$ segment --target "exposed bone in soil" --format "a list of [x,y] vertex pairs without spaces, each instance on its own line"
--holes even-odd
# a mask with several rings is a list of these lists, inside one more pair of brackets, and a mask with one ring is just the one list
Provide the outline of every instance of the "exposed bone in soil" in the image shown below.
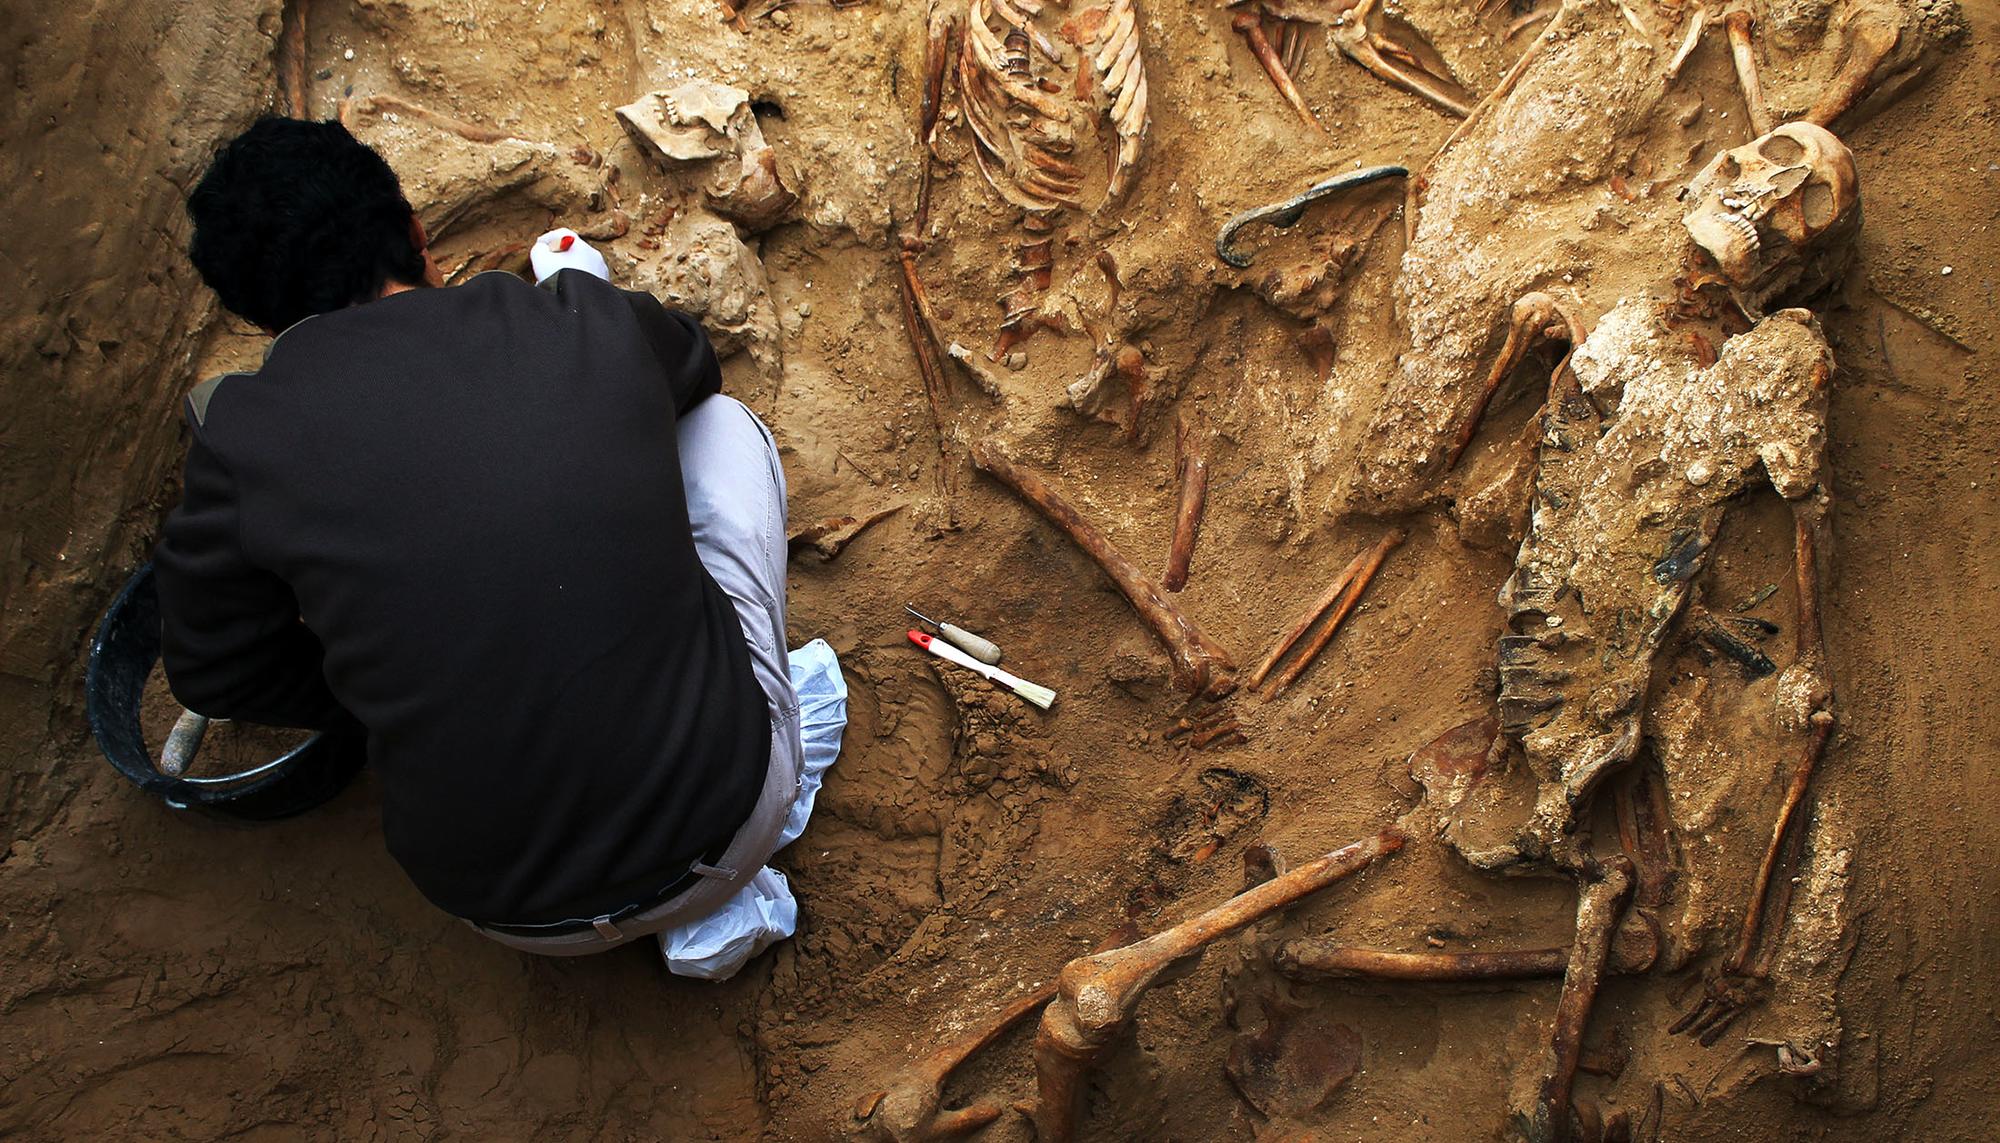
[[[1640,754],[1587,807],[1598,854],[1635,862],[1628,905],[1603,929],[1615,884],[1474,873],[1428,827],[1353,882],[1303,899],[1145,996],[1088,1070],[1077,1138],[1496,1138],[1551,1078],[1567,1085],[1579,1127],[1660,1139],[1982,1138],[1992,1119],[1991,853],[2000,848],[1999,708],[1982,633],[2000,624],[1995,281],[2000,223],[1992,159],[2000,11],[1880,0],[1709,5],[1577,0],[1544,7],[1464,2],[1050,5],[1029,16],[1022,101],[1063,111],[1070,150],[1020,150],[1022,186],[1077,201],[1033,217],[996,190],[959,88],[968,0],[930,5],[557,0],[537,5],[166,0],[137,20],[54,6],[26,21],[6,130],[7,260],[27,305],[5,320],[0,667],[0,1135],[826,1139],[894,1072],[970,1035],[1128,917],[1157,934],[1232,899],[1246,850],[1305,857],[1425,811],[1403,760],[1453,726],[1474,728],[1424,758],[1426,783],[1519,810],[1528,768],[1492,757],[1501,587],[1535,513],[1543,409],[1560,344],[1495,372],[1516,301],[1540,291],[1568,310],[1529,332],[1599,340],[1571,366],[1648,390],[1623,362],[1669,359],[1634,320],[1681,269],[1683,187],[1759,132],[1746,74],[1773,121],[1825,121],[1853,152],[1866,214],[1838,280],[1811,305],[1832,357],[1822,437],[1831,489],[1819,565],[1825,671],[1797,670],[1808,602],[1789,502],[1752,480],[1701,551],[1688,599],[1778,668],[1757,678],[1685,623],[1664,634],[1644,699]],[[903,505],[838,553],[791,564],[792,641],[828,637],[847,670],[853,722],[808,834],[778,859],[802,900],[801,931],[722,986],[670,979],[645,949],[558,965],[509,954],[434,911],[384,854],[371,780],[305,817],[253,829],[168,811],[112,774],[81,731],[79,647],[110,593],[144,557],[180,465],[179,394],[206,374],[256,366],[263,339],[217,314],[185,263],[184,194],[215,140],[294,100],[384,148],[455,275],[526,268],[520,244],[554,223],[595,234],[618,277],[699,314],[724,357],[725,385],[773,425],[799,526]],[[1254,657],[1322,596],[1340,568],[1393,530],[1408,533],[1319,662],[1271,702],[1187,703],[1206,646]],[[738,89],[763,145],[673,167],[642,151],[613,111],[695,80]],[[1027,1016],[943,1079],[937,1107],[975,1111],[975,1141],[1025,1140],[1039,1087]],[[917,599],[1005,646],[1009,667],[1064,694],[1046,716],[905,645],[902,602]],[[1245,234],[1250,273],[1214,256],[1223,224],[1335,175],[1405,166],[1409,184]],[[1103,540],[1102,561],[969,462],[970,443],[991,440]],[[1180,421],[1210,433],[1205,503],[1184,589],[1160,585],[1181,518]],[[1582,951],[1605,959],[1581,1035],[1552,1039],[1577,943],[1579,888],[1597,893]],[[905,326],[903,238],[917,265],[936,377],[927,391]],[[265,760],[277,744],[234,747],[217,725],[199,765]],[[1838,725],[1812,721],[1820,678],[1839,681]],[[1673,352],[1728,363],[1738,330]],[[151,734],[179,712],[155,694]]]

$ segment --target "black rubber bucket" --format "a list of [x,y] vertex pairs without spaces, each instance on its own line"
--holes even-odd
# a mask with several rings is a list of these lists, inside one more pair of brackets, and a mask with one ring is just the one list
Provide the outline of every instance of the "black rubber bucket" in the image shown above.
[[365,761],[365,745],[359,735],[319,733],[280,757],[235,774],[193,778],[167,776],[155,766],[156,751],[146,743],[141,722],[141,704],[145,685],[161,652],[161,617],[152,566],[148,564],[135,573],[114,599],[97,630],[90,651],[86,683],[87,716],[92,735],[109,763],[135,785],[177,809],[196,809],[230,819],[257,821],[288,817],[320,805],[337,795],[353,780]]

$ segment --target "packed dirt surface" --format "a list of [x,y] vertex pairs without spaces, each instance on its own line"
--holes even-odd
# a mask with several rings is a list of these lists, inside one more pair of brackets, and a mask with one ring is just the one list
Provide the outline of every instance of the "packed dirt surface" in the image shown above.
[[[1308,24],[1295,81],[1317,127],[1286,105],[1220,2],[1138,2],[1150,120],[1123,196],[1109,197],[1118,108],[1078,102],[1069,206],[1031,232],[983,174],[959,75],[944,87],[927,227],[918,228],[926,5],[753,2],[734,22],[711,0],[341,0],[28,6],[5,0],[0,49],[11,87],[0,167],[17,304],[1,326],[5,633],[0,639],[0,1134],[24,1138],[836,1138],[894,1070],[973,1030],[1126,925],[1157,933],[1238,893],[1260,845],[1294,866],[1402,820],[1404,848],[1236,937],[1149,993],[1085,1079],[1080,1139],[1497,1139],[1540,1082],[1562,982],[1423,983],[1282,977],[1274,954],[1298,937],[1411,954],[1569,948],[1579,884],[1545,864],[1511,877],[1463,861],[1408,762],[1413,751],[1496,710],[1496,654],[1555,350],[1536,350],[1501,387],[1456,467],[1442,463],[1523,293],[1546,290],[1590,328],[1626,298],[1671,292],[1686,240],[1680,189],[1752,131],[1719,17],[1670,79],[1669,5],[1570,0],[1518,88],[1429,166],[1461,121],[1354,64]],[[181,200],[215,142],[296,97],[310,117],[342,116],[397,167],[450,275],[526,270],[525,243],[550,225],[575,225],[607,252],[614,278],[700,315],[726,356],[725,387],[770,422],[785,456],[794,525],[896,509],[832,556],[793,559],[791,636],[832,642],[852,688],[847,741],[805,836],[776,860],[802,898],[801,930],[723,985],[669,977],[651,941],[595,958],[547,961],[509,952],[427,905],[384,852],[370,779],[301,818],[251,828],[169,810],[106,767],[82,729],[82,648],[94,616],[144,555],[176,490],[178,395],[204,375],[255,365],[265,339],[216,308],[185,262]],[[1585,1034],[1577,1106],[1639,1139],[1977,1139],[1993,1130],[2000,1015],[2000,719],[1990,633],[2000,627],[2000,318],[2000,9],[1965,0],[1966,33],[1901,97],[1833,124],[1854,155],[1864,214],[1838,284],[1810,302],[1834,358],[1825,417],[1831,507],[1822,606],[1837,725],[1801,812],[1804,847],[1766,991],[1711,1047],[1670,1031],[1729,954],[1805,736],[1781,719],[1788,673],[1753,679],[1684,618],[1657,652],[1639,772],[1664,780],[1669,861],[1652,964],[1607,977]],[[1334,641],[1282,692],[1190,701],[1169,655],[1095,561],[985,468],[1008,459],[1050,482],[1148,579],[1167,571],[1182,426],[1208,462],[1208,502],[1178,605],[1234,663],[1239,682],[1353,557],[1404,529]],[[1792,511],[1761,477],[1729,504],[1691,597],[1789,668],[1798,612]],[[1812,106],[1841,63],[1841,2],[1756,3],[1764,91],[1780,122]],[[1544,24],[1507,36],[1512,6],[1409,0],[1397,8],[1475,98],[1500,85]],[[1035,1078],[1032,1017],[951,1077],[945,1106],[995,1105],[981,1140],[1025,1140]],[[1007,668],[1060,694],[1046,714],[910,646],[904,602],[998,640]],[[1216,257],[1223,222],[1336,174],[1386,163],[1428,175],[1316,204],[1290,229],[1246,228],[1247,271]],[[714,99],[709,158],[663,160],[613,113],[664,90]],[[1038,17],[1059,64],[1033,55],[1049,101],[1076,100],[1076,46],[1094,33],[1081,5]],[[905,249],[935,325],[941,371],[927,388],[906,323]],[[1609,795],[1586,824],[1603,856],[1620,850]]]

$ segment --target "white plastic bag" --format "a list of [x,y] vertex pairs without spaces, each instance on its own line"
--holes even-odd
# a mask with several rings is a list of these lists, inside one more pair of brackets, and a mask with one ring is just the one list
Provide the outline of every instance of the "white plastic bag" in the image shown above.
[[766,866],[718,910],[698,920],[669,929],[660,936],[666,967],[675,975],[710,980],[725,980],[735,975],[748,960],[778,940],[791,936],[796,930],[798,906],[782,873]]
[[[658,939],[668,970],[676,975],[723,981],[735,975],[750,958],[796,931],[798,907],[783,874],[766,866],[713,914],[660,932]],[[846,722],[847,688],[834,651],[825,641],[816,639],[789,653],[789,674],[798,698],[803,761],[800,786],[779,839],[780,849],[797,838],[808,824],[824,774],[839,755]]]
[[609,283],[610,274],[607,262],[601,253],[584,240],[572,229],[565,227],[551,230],[538,237],[530,248],[530,261],[537,285],[542,285],[563,268],[579,269]]

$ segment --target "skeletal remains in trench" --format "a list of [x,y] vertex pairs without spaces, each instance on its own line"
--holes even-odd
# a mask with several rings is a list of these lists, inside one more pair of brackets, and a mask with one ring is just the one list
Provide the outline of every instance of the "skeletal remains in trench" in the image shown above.
[[[975,165],[999,198],[1020,211],[1021,238],[1009,273],[1014,282],[1002,298],[999,338],[988,359],[998,360],[1042,327],[1063,324],[1040,313],[1053,276],[1055,236],[1064,210],[1083,210],[1086,185],[1092,181],[1081,161],[1078,135],[1090,125],[1082,109],[1088,105],[1111,127],[1100,210],[1124,200],[1137,173],[1149,124],[1149,97],[1136,0],[1114,0],[1077,12],[1052,36],[1042,27],[1043,0],[937,0],[929,16],[920,143],[926,148],[918,205],[908,242],[921,247],[927,225],[935,133],[948,79],[954,79]],[[1049,68],[1074,72],[1071,90],[1038,71]]]
[[[1796,811],[1835,721],[1817,614],[1828,491],[1824,468],[1826,392],[1833,360],[1810,312],[1789,308],[1761,317],[1766,302],[1836,278],[1860,218],[1852,158],[1836,138],[1812,124],[1794,123],[1716,158],[1689,188],[1691,267],[1672,296],[1629,298],[1607,314],[1556,371],[1542,415],[1531,524],[1502,597],[1508,624],[1500,644],[1499,734],[1486,757],[1469,766],[1416,766],[1446,842],[1479,869],[1556,869],[1581,881],[1576,942],[1569,957],[1552,1045],[1533,1102],[1519,1112],[1531,1138],[1567,1137],[1575,1066],[1590,1009],[1611,955],[1625,901],[1640,884],[1660,885],[1673,871],[1654,867],[1663,848],[1621,838],[1633,852],[1602,853],[1585,821],[1599,788],[1633,764],[1647,740],[1649,701],[1662,648],[1709,558],[1730,503],[1761,476],[1790,504],[1795,522],[1796,656],[1776,685],[1777,724],[1798,736],[1799,762],[1751,891],[1739,941],[1708,997],[1684,1024],[1714,1039],[1752,995],[1754,949],[1776,949],[1765,908],[1774,878],[1789,887],[1796,870]],[[1626,937],[1692,939],[1686,931],[1663,933],[1650,913]],[[1652,742],[1671,795],[1680,766],[1656,737]],[[1548,317],[1561,312],[1551,299],[1529,299],[1522,308]],[[1715,927],[1725,918],[1683,916],[1683,924]]]
[[[1664,280],[1678,271],[1679,250],[1668,229],[1676,216],[1654,205],[1679,185],[1651,167],[1667,144],[1698,146],[1704,114],[1700,103],[1681,103],[1677,78],[1710,21],[1705,8],[1690,8],[1677,27],[1649,4],[1611,0],[1568,0],[1493,93],[1480,104],[1410,184],[1406,206],[1407,243],[1396,285],[1396,313],[1408,348],[1382,367],[1393,370],[1385,397],[1355,439],[1359,452],[1335,495],[1343,510],[1370,515],[1395,515],[1448,495],[1477,512],[1491,493],[1474,472],[1452,472],[1507,371],[1493,366],[1494,329],[1511,325],[1507,340],[1539,334],[1556,316],[1515,306],[1525,295],[1559,288],[1572,312],[1603,312],[1636,282]],[[1825,127],[1916,82],[1965,28],[1949,0],[1852,0],[1836,24],[1817,6],[1817,35],[1841,63],[1800,119]],[[1762,103],[1766,95],[1747,52],[1735,57],[1746,100]],[[1601,279],[1595,275],[1599,247],[1614,247],[1631,275]]]
[[[1617,850],[1593,846],[1583,811],[1651,736],[1667,783],[1680,769],[1646,702],[1659,650],[1703,569],[1730,501],[1762,476],[1787,501],[1795,518],[1796,652],[1776,687],[1776,723],[1795,736],[1797,751],[1776,820],[1758,861],[1735,942],[1705,994],[1674,1029],[1713,1042],[1761,992],[1796,891],[1838,882],[1803,870],[1805,825],[1799,812],[1835,723],[1817,619],[1828,491],[1823,465],[1826,388],[1832,357],[1809,312],[1768,307],[1835,280],[1860,215],[1851,155],[1818,124],[1827,124],[1867,95],[1874,83],[1918,65],[1950,31],[1936,4],[1862,4],[1849,13],[1844,61],[1809,119],[1720,155],[1688,187],[1682,237],[1655,281],[1673,284],[1661,297],[1626,297],[1587,334],[1576,314],[1592,309],[1544,290],[1560,274],[1545,253],[1553,248],[1588,267],[1585,231],[1539,246],[1535,265],[1467,255],[1486,235],[1468,228],[1482,199],[1548,228],[1561,212],[1540,213],[1520,201],[1549,182],[1545,145],[1558,132],[1574,164],[1560,184],[1618,187],[1636,140],[1699,34],[1701,16],[1675,40],[1608,0],[1567,3],[1489,102],[1475,109],[1410,199],[1415,218],[1401,310],[1414,334],[1450,334],[1436,352],[1420,335],[1349,496],[1382,512],[1427,502],[1440,474],[1462,452],[1493,391],[1543,336],[1567,336],[1573,352],[1556,369],[1527,485],[1537,499],[1505,595],[1510,628],[1501,643],[1501,719],[1461,727],[1412,757],[1427,802],[1398,827],[1294,869],[1138,944],[1073,960],[1062,970],[1035,1046],[1039,1098],[1025,1108],[1045,1141],[1072,1136],[1086,1073],[1131,1018],[1145,990],[1191,965],[1206,946],[1395,851],[1427,823],[1477,867],[1560,871],[1579,880],[1575,943],[1517,953],[1394,953],[1292,941],[1277,955],[1280,968],[1305,976],[1354,974],[1392,980],[1467,980],[1562,974],[1551,1045],[1516,1107],[1515,1128],[1531,1139],[1565,1139],[1597,1117],[1572,1105],[1583,1032],[1605,973],[1674,965],[1701,929],[1727,925],[1728,917],[1664,915],[1671,900],[1667,811],[1658,776],[1645,771],[1619,789]],[[852,1128],[870,1138],[948,1138],[965,1125],[938,1119],[894,1124],[858,1114]],[[1494,308],[1481,302],[1513,294],[1500,362],[1484,365]],[[1807,1075],[1819,1044],[1780,1044],[1780,1068]],[[1440,287],[1440,270],[1477,285],[1469,306]],[[1576,106],[1588,125],[1550,115],[1550,107]],[[1746,99],[1761,103],[1761,88],[1745,82]]]

